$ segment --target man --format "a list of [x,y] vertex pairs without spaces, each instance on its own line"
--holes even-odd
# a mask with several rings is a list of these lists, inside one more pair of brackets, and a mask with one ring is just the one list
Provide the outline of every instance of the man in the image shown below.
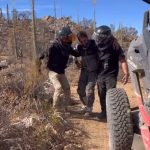
[[79,53],[81,57],[81,62],[77,61],[76,62],[77,66],[81,68],[81,71],[79,79],[77,92],[78,92],[80,99],[82,102],[84,106],[82,112],[83,110],[84,115],[88,117],[89,116],[90,116],[92,112],[95,96],[94,89],[95,91],[95,86],[97,79],[98,60],[98,50],[94,40],[92,40],[88,39],[88,36],[86,32],[82,31],[80,31],[77,35],[78,41],[79,39],[79,43],[77,46],[77,50]]
[[[70,54],[77,57],[78,55],[79,57],[79,53],[72,49],[71,45],[74,39],[74,36],[72,32],[69,27],[63,27],[58,33],[58,37],[57,39],[52,45],[49,49],[48,60],[47,66],[49,70],[49,77],[53,85],[55,90],[53,98],[53,107],[56,111],[60,111],[66,107],[66,103],[65,105],[62,104],[61,99],[62,95],[65,95],[65,100],[66,98],[67,103],[69,103],[71,99],[70,98],[70,87],[69,83],[65,74],[65,69],[66,69],[69,57]],[[41,60],[44,56],[44,55],[40,57]]]
[[98,80],[98,93],[100,98],[101,110],[102,111],[99,116],[100,119],[106,118],[106,93],[109,89],[114,88],[115,88],[117,83],[117,79],[119,68],[119,62],[121,63],[121,67],[124,74],[123,81],[125,85],[128,81],[128,76],[129,76],[127,63],[125,57],[125,55],[121,47],[118,43],[116,39],[114,37],[111,32],[111,30],[108,26],[102,25],[104,26],[100,26],[96,31],[93,36],[95,40],[99,50],[99,61]]

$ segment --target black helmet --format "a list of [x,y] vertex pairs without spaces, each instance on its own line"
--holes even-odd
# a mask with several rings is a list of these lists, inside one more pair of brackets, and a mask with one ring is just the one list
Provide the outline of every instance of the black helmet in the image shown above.
[[60,30],[58,32],[58,36],[59,38],[64,37],[66,37],[72,34],[72,32],[69,26],[65,26],[67,27],[64,27]]
[[96,29],[96,32],[93,33],[93,39],[95,40],[96,44],[100,45],[101,44],[107,44],[110,39],[112,36],[111,30],[108,26],[104,25],[101,26]]
[[96,31],[97,34],[110,35],[111,34],[111,30],[108,26],[104,25],[103,25],[99,27],[98,27]]

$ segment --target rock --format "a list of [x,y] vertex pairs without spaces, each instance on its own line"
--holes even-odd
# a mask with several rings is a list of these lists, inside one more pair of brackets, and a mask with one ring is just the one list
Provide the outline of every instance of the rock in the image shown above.
[[82,131],[79,130],[75,132],[75,136],[78,137],[84,136],[83,135]]
[[64,148],[64,150],[82,150],[84,149],[80,146],[82,145],[72,144],[68,144],[70,145],[66,145]]
[[65,135],[68,136],[74,135],[75,133],[73,130],[69,130],[65,132]]
[[50,130],[54,133],[53,134],[57,135],[57,132],[54,128],[49,122],[45,127],[45,130]]
[[7,60],[2,60],[4,61],[0,61],[0,69],[7,68],[8,67],[8,63]]
[[12,124],[12,125],[23,126],[26,128],[32,127],[35,122],[40,120],[40,118],[39,117],[35,115],[36,116],[32,115],[34,116],[26,117],[24,119],[20,120],[19,121]]
[[64,150],[64,145],[62,144],[60,144],[56,146],[51,150]]

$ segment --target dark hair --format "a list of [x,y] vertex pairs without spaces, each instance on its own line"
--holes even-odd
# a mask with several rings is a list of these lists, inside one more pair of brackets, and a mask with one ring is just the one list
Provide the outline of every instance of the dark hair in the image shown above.
[[82,37],[87,37],[88,39],[88,36],[86,32],[84,31],[80,31],[77,33],[77,37],[78,39]]

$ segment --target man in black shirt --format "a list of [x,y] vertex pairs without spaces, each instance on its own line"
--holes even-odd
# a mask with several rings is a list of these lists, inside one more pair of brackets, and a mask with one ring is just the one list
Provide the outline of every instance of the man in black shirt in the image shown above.
[[[49,77],[53,85],[55,90],[53,98],[53,106],[55,110],[59,111],[66,107],[64,104],[62,107],[61,99],[62,95],[65,95],[65,98],[68,102],[69,104],[70,98],[70,87],[69,83],[65,74],[65,69],[66,69],[69,57],[69,55],[72,55],[77,57],[80,56],[79,53],[74,50],[71,46],[71,45],[73,41],[73,34],[69,27],[64,27],[59,31],[58,36],[58,37],[56,40],[49,49],[49,53],[47,54],[48,58],[47,68],[49,69]],[[42,59],[47,56],[42,55],[40,58],[41,59]]]
[[119,63],[120,61],[121,65],[124,75],[123,80],[124,84],[126,84],[128,80],[128,76],[129,76],[127,64],[124,53],[121,47],[118,43],[116,39],[114,37],[111,32],[111,30],[108,26],[102,25],[104,26],[100,26],[94,34],[93,36],[95,40],[99,50],[99,60],[98,79],[98,93],[100,98],[101,108],[102,112],[100,113],[99,118],[106,118],[106,94],[107,90],[112,89],[110,88],[115,88],[117,83],[117,79],[119,68]]
[[79,43],[77,46],[77,50],[79,53],[81,57],[81,65],[80,62],[76,61],[76,63],[79,67],[80,64],[81,71],[79,79],[77,92],[78,92],[80,99],[84,105],[83,110],[82,110],[85,114],[85,116],[87,116],[91,115],[93,107],[93,105],[95,97],[95,93],[94,93],[96,81],[97,79],[98,61],[98,50],[94,40],[92,40],[88,39],[88,36],[86,32],[84,31],[80,31],[77,35],[78,41],[79,39]]

